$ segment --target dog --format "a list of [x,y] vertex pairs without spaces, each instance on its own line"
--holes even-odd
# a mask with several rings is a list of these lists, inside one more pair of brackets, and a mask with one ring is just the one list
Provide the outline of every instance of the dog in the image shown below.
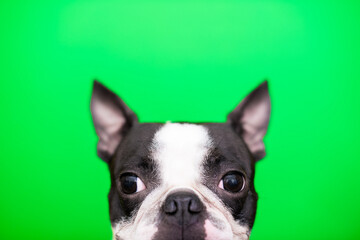
[[248,240],[254,223],[258,197],[254,187],[254,167],[256,162],[265,156],[263,138],[267,130],[270,116],[270,99],[266,80],[254,90],[228,115],[226,123],[139,123],[137,116],[117,95],[97,81],[94,81],[91,103],[91,113],[96,132],[99,138],[97,145],[98,156],[108,164],[111,178],[111,187],[108,196],[111,222],[114,240]]

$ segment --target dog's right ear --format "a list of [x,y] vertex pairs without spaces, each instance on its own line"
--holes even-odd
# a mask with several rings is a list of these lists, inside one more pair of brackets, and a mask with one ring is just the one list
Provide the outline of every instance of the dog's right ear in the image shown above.
[[268,85],[267,81],[265,81],[260,85],[247,96],[228,116],[227,121],[233,128],[243,139],[247,145],[255,160],[256,161],[262,159],[265,155],[265,148],[263,138],[265,135],[268,127],[270,115],[270,98],[268,89]]
[[98,156],[105,161],[109,163],[110,160],[121,141],[132,126],[138,122],[137,117],[116,94],[111,91],[97,81],[94,81],[93,90],[91,100],[91,112],[96,132],[99,138],[97,149]]

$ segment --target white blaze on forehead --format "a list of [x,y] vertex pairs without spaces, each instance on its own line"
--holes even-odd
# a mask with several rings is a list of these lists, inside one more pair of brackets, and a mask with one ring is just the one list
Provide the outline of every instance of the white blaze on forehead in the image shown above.
[[192,124],[166,123],[155,135],[153,141],[152,157],[159,165],[160,175],[164,184],[170,186],[192,186],[200,181],[201,165],[211,145],[211,139],[205,127],[198,125]]

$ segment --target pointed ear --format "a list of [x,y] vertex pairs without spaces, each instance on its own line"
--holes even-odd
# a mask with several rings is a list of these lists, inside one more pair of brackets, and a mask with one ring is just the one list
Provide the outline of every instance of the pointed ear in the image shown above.
[[119,144],[131,127],[138,122],[137,117],[126,105],[119,97],[100,83],[94,80],[93,90],[91,100],[91,112],[96,132],[99,138],[99,141],[97,147],[98,156],[105,161],[109,162]]
[[265,149],[263,141],[263,138],[267,130],[270,114],[270,99],[268,89],[268,85],[267,81],[265,81],[249,94],[227,117],[227,122],[231,124],[235,131],[240,135],[247,145],[250,151],[254,157],[256,161],[262,159],[265,155]]

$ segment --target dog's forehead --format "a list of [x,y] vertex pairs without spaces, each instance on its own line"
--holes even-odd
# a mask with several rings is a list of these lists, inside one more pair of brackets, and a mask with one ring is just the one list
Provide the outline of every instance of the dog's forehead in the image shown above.
[[[253,178],[254,170],[254,162],[253,158],[246,145],[242,138],[237,134],[229,124],[223,123],[207,123],[203,126],[207,128],[207,129],[210,136],[212,140],[212,149],[217,157],[218,157],[222,160],[219,164],[218,169],[215,164],[211,166],[212,162],[210,161],[204,163],[213,168],[217,168],[218,172],[224,171],[232,169],[240,169],[249,176],[247,177]],[[210,157],[209,160],[214,159]]]
[[206,127],[197,124],[181,123],[167,123],[155,133],[152,143],[152,147],[151,156],[157,163],[162,181],[169,186],[191,186],[197,184],[201,178],[201,167],[208,153],[212,146],[212,140]]
[[[127,170],[131,171],[140,166],[142,168],[142,173],[157,182],[160,181],[169,185],[195,185],[199,183],[204,168],[215,171],[210,175],[220,174],[220,169],[224,171],[231,166],[242,169],[246,172],[251,173],[250,155],[244,143],[228,124],[220,123],[195,124],[189,123],[168,123],[164,124],[148,123],[142,123],[132,129],[121,145],[116,155],[113,168],[116,175]],[[223,156],[220,166],[212,165],[211,156],[214,152]],[[156,173],[156,178],[152,177],[153,173]],[[151,177],[147,172],[151,171]]]
[[134,126],[126,136],[124,140],[120,145],[115,155],[114,159],[111,163],[111,167],[115,175],[117,175],[121,172],[128,170],[132,170],[138,166],[141,166],[145,164],[153,164],[146,158],[149,156],[150,150],[155,133],[160,129],[163,124],[157,123],[142,123]]

